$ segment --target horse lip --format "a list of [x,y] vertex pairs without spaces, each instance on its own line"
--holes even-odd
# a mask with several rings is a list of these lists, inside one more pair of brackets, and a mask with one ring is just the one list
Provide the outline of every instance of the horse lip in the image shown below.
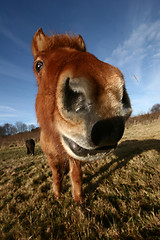
[[109,146],[104,146],[93,149],[86,149],[80,146],[72,140],[68,138],[65,136],[63,136],[63,139],[68,146],[72,151],[74,154],[80,157],[85,157],[89,155],[92,156],[96,155],[98,153],[102,153],[111,151],[111,150],[116,148],[117,146],[117,144]]

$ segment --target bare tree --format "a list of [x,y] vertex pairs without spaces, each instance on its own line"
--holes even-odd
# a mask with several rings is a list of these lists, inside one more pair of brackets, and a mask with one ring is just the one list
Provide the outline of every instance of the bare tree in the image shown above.
[[153,105],[151,109],[151,113],[157,112],[160,111],[160,104],[156,104],[154,105]]
[[29,124],[31,125],[28,125],[28,131],[33,131],[31,130],[36,128],[37,127],[33,124]]
[[0,136],[7,135],[12,135],[23,132],[30,131],[33,129],[34,129],[37,127],[33,124],[31,124],[27,126],[25,123],[18,121],[20,122],[16,122],[15,125],[7,123],[6,123],[2,126],[0,126]]
[[7,124],[3,124],[5,125],[3,126],[5,131],[5,135],[10,135],[10,124],[9,123],[5,123]]
[[11,125],[11,135],[17,134],[17,129],[15,125]]
[[24,122],[22,125],[22,132],[26,132],[27,130],[27,126]]
[[5,134],[5,130],[4,126],[0,126],[0,136],[6,135]]
[[17,128],[12,124],[7,123],[2,126],[0,126],[0,135],[12,135],[17,133]]
[[20,122],[16,122],[15,127],[16,125],[17,131],[18,133],[27,131],[27,125],[24,123]]

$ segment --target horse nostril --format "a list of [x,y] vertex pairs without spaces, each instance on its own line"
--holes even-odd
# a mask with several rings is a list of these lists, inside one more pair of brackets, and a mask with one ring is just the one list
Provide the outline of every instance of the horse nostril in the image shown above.
[[123,134],[124,130],[124,121],[122,117],[115,117],[115,118],[99,121],[93,126],[91,134],[91,138],[93,142],[96,146],[108,146],[116,144],[121,138]]
[[70,82],[70,78],[67,78],[65,86],[64,95],[64,105],[67,111],[77,112],[77,113],[85,110],[86,106],[86,98],[83,92],[77,89],[75,84],[75,87],[72,82],[72,85]]

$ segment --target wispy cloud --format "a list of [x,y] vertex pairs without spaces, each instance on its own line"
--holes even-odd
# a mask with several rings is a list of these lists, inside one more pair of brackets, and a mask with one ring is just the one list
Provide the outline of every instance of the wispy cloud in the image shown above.
[[27,43],[23,41],[17,36],[9,29],[5,26],[2,24],[0,24],[0,34],[1,34],[7,38],[14,43],[24,49],[28,51],[29,49],[29,47]]
[[160,101],[160,54],[160,20],[153,22],[140,24],[137,28],[133,30],[128,38],[115,49],[114,49],[110,58],[105,61],[110,62],[121,69],[125,76],[129,90],[130,95],[134,113],[135,114],[148,111],[155,103],[159,103]]
[[11,107],[7,106],[0,105],[0,124],[4,124],[5,121],[5,123],[7,122],[11,119],[15,119],[14,118],[16,119],[18,117],[17,110]]
[[5,76],[18,79],[22,79],[26,81],[31,80],[32,80],[33,76],[31,71],[30,75],[27,70],[19,66],[15,65],[15,64],[0,58],[0,74],[5,75]]
[[35,113],[33,114],[32,110],[30,113],[28,110],[24,109],[23,110],[18,107],[16,108],[18,109],[5,105],[0,105],[0,124],[1,126],[5,124],[6,123],[12,123],[12,124],[18,121],[25,122],[27,124],[33,124],[37,125],[37,121],[36,118]]
[[15,114],[4,113],[0,113],[0,117],[6,120],[7,118],[11,118],[19,116]]
[[153,60],[159,58],[160,54],[160,31],[159,33],[160,25],[160,20],[158,20],[158,21],[150,23],[142,24],[136,29],[134,29],[128,39],[126,40],[121,44],[114,50],[113,50],[111,58],[115,60],[113,61],[120,67],[124,66],[126,64],[133,62],[139,63],[141,61],[145,58],[149,57]]
[[8,106],[4,106],[0,105],[0,111],[8,111],[15,112],[17,110]]

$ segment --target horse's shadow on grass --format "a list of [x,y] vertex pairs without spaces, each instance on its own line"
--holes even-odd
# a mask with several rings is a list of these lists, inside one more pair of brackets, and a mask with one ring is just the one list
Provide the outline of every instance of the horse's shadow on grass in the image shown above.
[[[153,139],[149,139],[147,140],[127,140],[121,143],[118,147],[114,152],[115,158],[98,169],[95,173],[91,175],[87,175],[87,176],[83,178],[83,183],[89,183],[84,190],[85,193],[90,193],[91,191],[94,192],[97,188],[103,181],[105,179],[106,179],[113,173],[118,169],[120,169],[125,166],[126,166],[129,161],[134,157],[143,153],[144,152],[151,150],[155,150],[160,153],[160,140]],[[98,177],[96,176],[100,176],[96,182],[92,183],[91,181],[92,179]],[[115,167],[109,171],[109,168],[115,163],[117,163]]]

